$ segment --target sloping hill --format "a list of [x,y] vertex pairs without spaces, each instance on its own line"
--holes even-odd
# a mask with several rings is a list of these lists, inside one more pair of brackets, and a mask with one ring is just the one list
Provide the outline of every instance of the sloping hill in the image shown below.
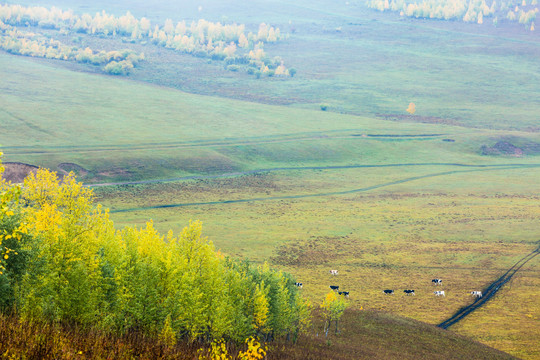
[[380,312],[351,310],[345,312],[340,324],[341,333],[337,335],[331,333],[326,339],[321,328],[318,337],[301,338],[296,346],[277,347],[268,359],[420,359],[515,359],[510,355],[451,332],[418,321]]
[[[510,355],[440,328],[413,320],[379,312],[346,310],[340,325],[341,334],[330,334],[326,339],[321,331],[317,337],[317,326],[321,324],[320,318],[314,320],[313,334],[300,337],[297,344],[281,341],[269,343],[268,360],[281,359],[304,360],[397,359],[491,359],[516,359]],[[16,358],[41,359],[105,358],[110,359],[188,359],[199,358],[197,351],[198,345],[181,343],[172,349],[152,339],[133,333],[122,337],[110,336],[96,332],[87,333],[78,328],[66,327],[59,331],[57,326],[30,325],[0,316],[0,353]],[[236,345],[228,344],[229,354],[235,354],[240,350]]]

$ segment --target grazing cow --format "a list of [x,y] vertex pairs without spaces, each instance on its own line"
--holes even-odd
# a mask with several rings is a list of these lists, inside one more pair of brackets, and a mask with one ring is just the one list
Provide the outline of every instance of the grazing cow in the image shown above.
[[338,291],[338,294],[341,295],[346,296],[344,297],[349,297],[349,292],[347,291]]
[[330,286],[330,290],[331,289],[335,291],[339,290],[339,286]]
[[333,275],[338,275],[338,270],[330,270],[330,274]]
[[442,279],[432,279],[432,283],[434,283],[436,285],[442,285]]
[[434,291],[435,296],[441,296],[445,297],[445,291]]
[[413,296],[415,295],[415,291],[413,290],[404,290],[404,293],[407,295],[413,295]]
[[382,291],[384,292],[383,293],[388,295],[392,295],[394,294],[394,290],[386,289]]
[[295,285],[296,286],[300,288],[304,287],[303,286],[303,284],[302,283],[296,282]]
[[472,291],[471,294],[473,296],[478,297],[476,298],[481,298],[482,296],[482,292],[480,291]]

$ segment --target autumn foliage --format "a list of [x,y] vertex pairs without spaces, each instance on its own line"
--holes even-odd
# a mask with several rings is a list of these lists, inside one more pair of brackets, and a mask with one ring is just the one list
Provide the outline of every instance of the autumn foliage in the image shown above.
[[406,110],[409,114],[413,115],[415,113],[416,109],[416,108],[415,104],[411,102]]
[[521,9],[518,2],[507,0],[496,1],[476,0],[441,0],[437,1],[429,0],[416,1],[404,0],[369,0],[367,3],[368,7],[381,11],[390,11],[399,12],[401,16],[431,19],[458,20],[465,22],[483,24],[485,18],[493,18],[492,23],[496,26],[498,23],[498,18],[505,19],[512,22],[516,21],[523,24],[532,26],[532,31],[534,31],[534,21],[539,10],[537,0],[533,0],[528,3],[525,1],[521,2]]
[[251,336],[268,340],[288,335],[295,337],[308,325],[310,308],[301,298],[290,275],[272,270],[266,265],[255,267],[246,262],[235,262],[215,251],[212,243],[202,235],[201,222],[192,222],[177,236],[171,231],[165,237],[157,232],[150,221],[142,228],[115,229],[106,209],[94,204],[92,191],[78,182],[72,173],[60,180],[55,173],[42,169],[35,174],[29,175],[21,188],[2,181],[0,200],[0,306],[3,313],[14,314],[24,321],[65,324],[122,335],[135,331],[157,339],[163,344],[172,345],[179,341],[210,343],[214,338],[240,343]]
[[[144,58],[144,54],[126,50],[106,52],[88,48],[83,49],[50,38],[50,34],[44,35],[34,32],[42,29],[56,31],[63,35],[70,34],[83,34],[108,38],[121,38],[124,42],[145,44],[150,43],[186,54],[225,62],[229,70],[236,71],[242,66],[252,74],[256,72],[270,76],[292,76],[280,57],[270,58],[263,49],[265,43],[274,43],[283,38],[280,29],[264,23],[260,24],[257,32],[247,32],[244,24],[225,24],[210,22],[203,19],[189,23],[182,21],[175,23],[168,18],[162,26],[152,24],[146,17],[136,18],[129,12],[124,15],[117,17],[104,11],[92,15],[88,14],[76,15],[71,10],[65,11],[55,7],[47,8],[36,6],[0,5],[0,48],[12,53],[21,55],[90,63],[103,66],[101,70],[114,75],[126,75]],[[23,31],[19,29],[33,27],[33,31]]]

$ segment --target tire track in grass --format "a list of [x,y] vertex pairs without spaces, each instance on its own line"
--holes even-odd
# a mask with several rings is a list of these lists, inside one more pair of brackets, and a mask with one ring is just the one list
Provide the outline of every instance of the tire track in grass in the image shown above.
[[131,185],[164,183],[188,180],[197,180],[214,179],[234,177],[281,171],[286,171],[323,170],[334,170],[347,169],[370,168],[402,167],[415,166],[451,166],[460,167],[483,168],[510,167],[540,167],[540,164],[482,164],[476,165],[456,163],[400,163],[396,164],[369,165],[363,164],[324,166],[289,167],[281,167],[261,169],[257,169],[238,172],[234,172],[215,175],[193,175],[181,177],[161,179],[117,182],[111,182],[84,185],[93,188],[112,186]]
[[487,303],[507,282],[511,280],[514,275],[527,263],[538,255],[540,254],[540,245],[537,249],[526,255],[517,262],[500,277],[482,290],[482,297],[476,299],[474,303],[463,307],[456,312],[456,313],[446,320],[437,325],[440,328],[446,329],[462,320],[470,314]]
[[244,146],[287,142],[338,139],[356,139],[360,138],[376,140],[392,139],[413,140],[438,138],[446,134],[371,134],[355,133],[362,130],[345,129],[322,132],[310,132],[293,134],[292,136],[282,135],[272,135],[238,139],[208,140],[204,140],[188,142],[174,142],[116,145],[109,144],[99,145],[62,145],[38,148],[26,146],[6,146],[2,148],[7,155],[38,155],[76,153],[108,152],[123,151],[160,150],[182,148],[221,147]]
[[152,206],[125,209],[111,210],[110,213],[118,213],[159,209],[174,208],[194,206],[233,204],[239,203],[256,202],[297,199],[344,195],[365,192],[376,189],[400,184],[422,179],[449,175],[461,173],[511,169],[539,167],[540,165],[536,164],[523,166],[513,166],[490,168],[485,168],[465,170],[457,170],[441,172],[405,178],[398,180],[370,186],[362,188],[342,191],[320,193],[299,195],[287,195],[256,198],[200,202],[183,203],[156,205]]

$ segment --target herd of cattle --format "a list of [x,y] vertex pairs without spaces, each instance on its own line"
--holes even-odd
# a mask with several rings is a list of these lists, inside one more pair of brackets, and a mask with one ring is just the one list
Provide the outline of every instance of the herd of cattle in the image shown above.
[[[339,286],[334,285],[330,285],[330,290],[337,291],[339,295],[342,295],[349,298],[349,291],[339,291]],[[469,294],[477,298],[482,298],[482,291],[473,291]],[[402,291],[407,295],[415,295],[415,290],[411,289],[406,289]],[[445,297],[445,291],[439,290],[433,292],[435,296],[441,296]],[[385,289],[382,294],[390,295],[394,295],[394,289]],[[436,285],[442,285],[442,279],[432,279],[432,283]],[[330,270],[330,274],[335,276],[339,274],[337,270]],[[304,287],[302,283],[297,282],[295,285],[300,288]]]

